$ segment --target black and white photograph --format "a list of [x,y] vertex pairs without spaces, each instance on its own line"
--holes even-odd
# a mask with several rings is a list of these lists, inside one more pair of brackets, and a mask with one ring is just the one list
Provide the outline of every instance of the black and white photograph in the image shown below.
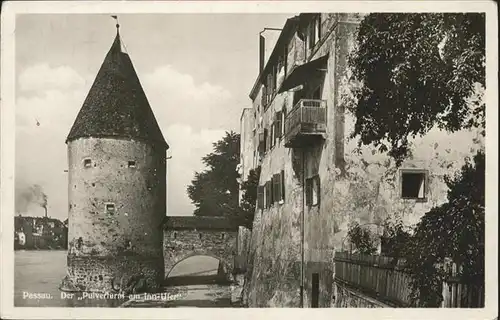
[[[432,310],[432,318],[444,318],[448,311],[460,317],[492,319],[498,314],[497,187],[498,88],[497,19],[495,2],[479,1],[469,7],[459,1],[433,2],[378,2],[296,1],[156,3],[93,2],[54,3],[16,1],[2,5],[2,53],[1,128],[2,318],[15,319],[16,310],[25,310],[22,317],[46,315],[45,310],[71,310],[57,319],[96,309],[98,319],[119,311],[123,318],[175,314],[163,308],[240,309],[321,309],[332,318],[339,309],[413,310],[415,319]],[[202,318],[204,313],[184,314],[183,318]],[[395,316],[408,319],[412,310]]]

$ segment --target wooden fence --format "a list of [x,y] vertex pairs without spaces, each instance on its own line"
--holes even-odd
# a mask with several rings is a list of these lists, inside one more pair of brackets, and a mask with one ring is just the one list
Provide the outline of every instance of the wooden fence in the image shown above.
[[[335,252],[335,281],[352,287],[369,296],[380,301],[396,307],[410,307],[410,292],[411,275],[404,270],[405,265],[405,261],[401,259],[397,260],[391,257],[354,254],[347,252]],[[459,269],[455,263],[448,263],[443,266],[448,275],[447,279],[443,284],[442,294],[443,298],[441,305],[442,308],[471,308],[484,306],[484,286],[474,285],[460,282],[457,276]]]
[[460,267],[456,263],[450,262],[444,263],[444,269],[447,274],[447,281],[443,282],[442,294],[443,300],[441,304],[441,308],[480,308],[484,307],[484,285],[481,285],[461,282],[458,276]]
[[353,287],[378,300],[399,307],[405,307],[409,305],[410,284],[411,276],[402,270],[402,262],[389,257],[354,254],[347,252],[336,252],[335,257],[335,280]]

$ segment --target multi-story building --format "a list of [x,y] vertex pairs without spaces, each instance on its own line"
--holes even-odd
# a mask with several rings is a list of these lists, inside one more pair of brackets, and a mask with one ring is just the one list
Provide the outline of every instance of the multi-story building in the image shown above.
[[452,173],[463,165],[465,157],[482,147],[482,141],[476,132],[462,131],[450,134],[433,129],[426,135],[412,140],[412,155],[398,167],[390,157],[370,146],[363,146],[356,151],[358,140],[350,137],[356,120],[344,104],[350,92],[348,56],[355,44],[357,28],[362,18],[359,14],[310,13],[298,15],[287,20],[266,64],[261,63],[261,69],[250,94],[253,109],[244,109],[241,120],[242,126],[241,172],[246,173],[258,166],[262,166],[249,255],[249,272],[246,294],[250,306],[321,307],[333,306],[334,252],[346,246],[346,237],[349,224],[355,221],[378,232],[386,219],[399,219],[409,225],[415,224],[426,211],[446,201],[447,187],[442,176]]
[[66,249],[67,245],[67,227],[59,220],[54,218],[44,217],[32,217],[19,215],[14,217],[15,227],[14,241],[14,249],[25,249],[29,250],[34,249]]

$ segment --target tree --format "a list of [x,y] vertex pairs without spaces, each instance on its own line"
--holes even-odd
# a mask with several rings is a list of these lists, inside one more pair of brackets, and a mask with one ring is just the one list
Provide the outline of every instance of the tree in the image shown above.
[[369,229],[364,228],[355,221],[350,227],[347,235],[350,242],[354,245],[358,253],[369,255],[377,253],[377,248],[376,244],[374,240],[374,236]]
[[238,201],[239,185],[237,181],[238,175],[236,168],[240,159],[240,135],[231,131],[227,133],[222,139],[214,143],[214,151],[202,158],[203,163],[207,166],[207,169],[201,172],[195,172],[195,176],[191,184],[187,189],[188,195],[196,207],[193,215],[202,216],[233,216],[239,214]]
[[356,120],[353,137],[360,136],[359,144],[377,146],[380,152],[388,152],[399,165],[409,152],[409,138],[425,134],[435,126],[450,132],[475,127],[483,128],[484,136],[485,108],[481,98],[485,83],[485,15],[481,13],[406,13],[383,14],[368,14],[361,22],[354,52],[348,59],[352,72],[351,80],[359,85],[353,89],[354,103],[347,107],[354,113]]
[[394,222],[389,219],[384,223],[384,233],[381,239],[382,243],[381,248],[381,255],[392,257],[396,259],[400,258],[404,256],[406,252],[406,248],[410,245],[411,235],[407,227],[406,227],[401,219],[396,219]]
[[257,190],[259,183],[261,168],[260,166],[255,169],[250,170],[247,180],[243,182],[241,187],[242,193],[242,198],[240,206],[242,219],[245,226],[251,229],[252,227],[255,212],[256,208],[257,196]]
[[424,215],[416,227],[406,254],[407,264],[410,272],[413,276],[412,285],[412,298],[424,307],[437,307],[441,301],[441,285],[446,275],[436,266],[444,262],[448,258],[462,267],[459,276],[463,281],[484,288],[484,275],[485,259],[484,255],[485,235],[485,152],[481,151],[474,156],[472,161],[468,160],[462,168],[460,173],[454,176],[448,176],[445,180],[449,188],[447,203],[434,208]]

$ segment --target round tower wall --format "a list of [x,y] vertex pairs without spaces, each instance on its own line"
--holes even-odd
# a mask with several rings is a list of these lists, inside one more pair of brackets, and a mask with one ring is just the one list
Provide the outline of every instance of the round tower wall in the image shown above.
[[[162,248],[163,236],[162,224],[166,211],[166,184],[165,147],[139,141],[99,138],[82,138],[68,143],[69,179],[68,273],[73,283],[88,290],[110,289],[110,280],[128,282],[132,276],[142,273],[150,286],[163,279],[163,252]],[[98,280],[105,279],[106,284]]]

